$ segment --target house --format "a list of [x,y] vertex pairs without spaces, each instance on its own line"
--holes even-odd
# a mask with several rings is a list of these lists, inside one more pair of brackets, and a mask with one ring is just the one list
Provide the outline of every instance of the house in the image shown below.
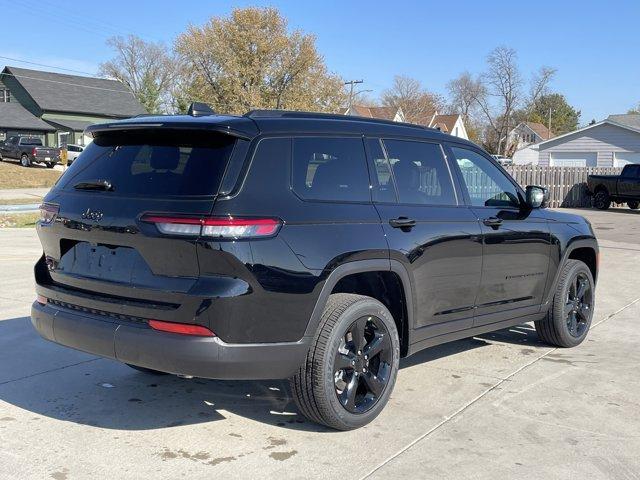
[[464,139],[468,139],[467,133],[461,114],[437,114],[436,111],[428,127],[435,128],[441,131]]
[[69,144],[86,144],[92,140],[83,135],[83,130],[91,124],[132,117],[146,112],[126,86],[119,81],[107,79],[56,73],[6,66],[0,74],[0,141],[14,135],[30,135],[42,138],[47,146],[59,146]]
[[543,124],[535,122],[522,122],[508,132],[508,144],[511,149],[519,150],[529,145],[536,144],[554,137],[555,135]]
[[344,115],[350,115],[371,118],[383,119],[398,122],[406,122],[405,118],[401,108],[397,108],[385,106],[381,107],[372,107],[354,104],[350,107],[341,109],[340,113]]
[[[468,139],[468,136],[461,115],[457,114],[451,114],[447,115],[439,114],[437,111],[429,112],[424,115],[424,121],[420,123],[428,127],[437,129],[441,131],[461,138]],[[351,107],[342,109],[340,113],[346,115],[352,115],[370,118],[375,118],[400,122],[406,122],[405,116],[401,108],[396,108],[387,106],[381,107],[372,107],[360,105],[352,105]]]
[[621,167],[628,163],[640,163],[640,114],[628,114],[624,115],[612,115],[601,121],[569,133],[538,143],[538,164],[556,166],[586,166]]

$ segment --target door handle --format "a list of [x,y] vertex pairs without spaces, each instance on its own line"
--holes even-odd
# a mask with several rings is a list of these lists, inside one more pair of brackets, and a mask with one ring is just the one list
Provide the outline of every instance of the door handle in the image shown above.
[[410,229],[416,225],[416,220],[405,217],[400,217],[398,218],[389,220],[389,224],[394,228],[400,228],[404,230],[405,229],[409,230]]
[[486,226],[489,226],[493,228],[498,228],[503,222],[503,220],[497,217],[493,216],[484,219],[483,222]]

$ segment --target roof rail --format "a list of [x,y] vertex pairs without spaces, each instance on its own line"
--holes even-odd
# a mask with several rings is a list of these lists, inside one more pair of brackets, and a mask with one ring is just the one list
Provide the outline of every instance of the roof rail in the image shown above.
[[350,121],[366,122],[389,125],[409,127],[422,129],[439,131],[439,130],[415,124],[382,119],[330,113],[299,111],[277,110],[271,110],[257,109],[247,112],[244,116],[250,118],[285,118],[318,119],[330,119]]

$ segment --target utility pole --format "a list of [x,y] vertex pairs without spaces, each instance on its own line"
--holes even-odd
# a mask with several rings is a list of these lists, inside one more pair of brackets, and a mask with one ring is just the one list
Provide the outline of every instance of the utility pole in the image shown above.
[[548,139],[550,139],[551,129],[551,121],[552,107],[549,107],[548,124]]
[[349,99],[348,106],[349,110],[352,106],[353,99],[354,95],[354,86],[357,84],[362,84],[364,80],[353,80],[345,82],[344,81],[344,85],[350,85]]

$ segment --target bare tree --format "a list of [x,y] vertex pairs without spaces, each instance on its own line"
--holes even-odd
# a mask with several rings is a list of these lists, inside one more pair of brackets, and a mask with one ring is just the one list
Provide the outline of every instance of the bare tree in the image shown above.
[[100,73],[105,76],[115,78],[128,86],[136,97],[149,113],[165,113],[172,110],[172,91],[174,82],[180,66],[178,61],[167,49],[163,44],[148,42],[134,35],[125,37],[111,37],[106,43],[117,53],[113,59],[100,65]]
[[383,105],[397,108],[401,108],[407,121],[413,123],[428,125],[436,110],[441,109],[444,104],[444,100],[436,94],[430,92],[424,88],[420,81],[406,76],[396,76],[392,87],[384,91],[381,96],[381,101]]
[[548,86],[555,75],[557,70],[551,67],[543,66],[535,73],[532,76],[530,84],[530,90],[529,97],[527,101],[527,111],[533,108],[540,98],[548,93]]
[[480,79],[474,79],[469,72],[464,72],[455,79],[448,82],[447,87],[450,99],[450,110],[454,113],[458,113],[462,115],[465,122],[469,121],[474,115],[478,109],[479,102],[483,101],[486,96],[486,89]]
[[478,104],[487,121],[488,134],[485,143],[489,143],[490,148],[499,154],[507,151],[507,136],[510,129],[511,116],[521,101],[523,82],[517,63],[517,54],[514,49],[502,46],[494,49],[487,57],[488,70],[482,77],[482,82],[487,93],[485,97],[479,100]]

